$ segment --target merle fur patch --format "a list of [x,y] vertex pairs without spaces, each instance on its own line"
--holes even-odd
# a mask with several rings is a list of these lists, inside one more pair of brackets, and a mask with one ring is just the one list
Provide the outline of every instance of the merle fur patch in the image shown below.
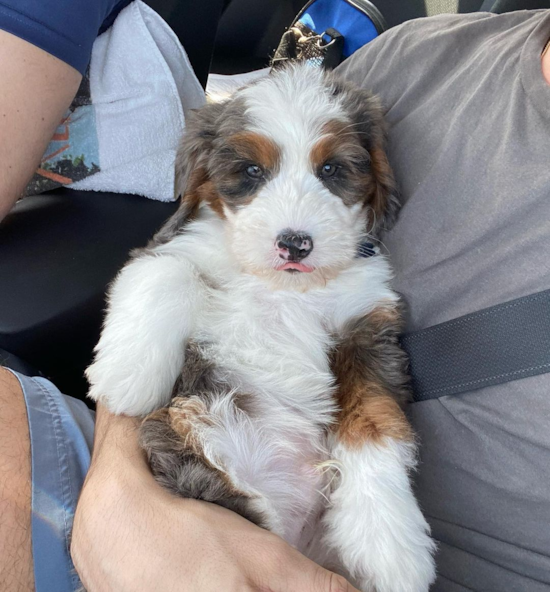
[[[153,474],[158,482],[176,495],[216,503],[238,513],[260,526],[266,527],[266,522],[261,513],[254,509],[251,498],[248,494],[239,490],[231,481],[230,477],[211,463],[203,451],[200,438],[195,429],[197,425],[209,422],[209,406],[214,398],[227,392],[227,385],[217,377],[214,364],[203,355],[199,343],[190,340],[186,348],[184,368],[174,387],[172,400],[169,406],[154,412],[144,419],[140,428],[140,444],[145,451]],[[248,397],[235,395],[232,403],[243,412],[251,412],[246,402]]]
[[215,503],[237,513],[263,528],[267,528],[265,519],[252,505],[250,496],[238,490],[230,481],[229,477],[211,464],[199,448],[189,445],[174,428],[169,408],[163,408],[145,418],[140,428],[140,444],[146,453],[150,467],[157,482],[177,496]]

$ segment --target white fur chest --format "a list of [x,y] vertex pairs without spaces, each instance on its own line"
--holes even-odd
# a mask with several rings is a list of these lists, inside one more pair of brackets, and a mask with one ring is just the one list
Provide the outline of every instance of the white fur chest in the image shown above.
[[329,364],[329,353],[341,328],[351,319],[367,313],[385,300],[395,300],[395,295],[388,289],[389,269],[385,260],[380,257],[372,260],[358,259],[356,264],[324,287],[302,292],[270,289],[263,281],[251,276],[239,275],[228,281],[220,288],[207,288],[193,338],[204,345],[204,352],[226,376],[232,387],[255,393],[283,407],[300,409],[301,413],[316,423],[323,423],[331,420],[334,410],[333,398],[334,380]]

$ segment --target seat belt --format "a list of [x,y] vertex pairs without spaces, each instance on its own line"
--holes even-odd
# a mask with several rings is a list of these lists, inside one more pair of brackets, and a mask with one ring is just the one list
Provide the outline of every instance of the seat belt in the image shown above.
[[491,307],[421,330],[406,334],[401,339],[402,346],[409,356],[414,400],[418,402],[450,395],[454,395],[531,376],[550,372],[550,289]]

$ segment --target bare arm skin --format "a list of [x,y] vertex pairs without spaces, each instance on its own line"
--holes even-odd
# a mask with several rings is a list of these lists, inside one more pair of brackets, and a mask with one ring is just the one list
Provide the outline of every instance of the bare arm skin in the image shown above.
[[7,214],[15,202],[22,194],[27,184],[38,166],[46,148],[63,115],[70,105],[78,89],[81,79],[80,73],[65,63],[33,45],[0,29],[0,220]]
[[71,551],[75,565],[88,591],[145,592],[150,590],[208,592],[228,591],[301,592],[351,592],[355,590],[343,579],[311,562],[278,537],[254,525],[238,515],[215,505],[197,501],[177,498],[163,489],[154,481],[137,440],[137,419],[112,415],[99,406],[93,460],[76,512]]

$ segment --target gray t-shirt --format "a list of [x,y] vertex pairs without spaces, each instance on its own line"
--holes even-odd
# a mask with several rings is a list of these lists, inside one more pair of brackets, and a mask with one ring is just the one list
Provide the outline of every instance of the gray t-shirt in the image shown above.
[[[550,87],[542,77],[541,53],[550,36],[550,11],[521,11],[497,16],[486,13],[447,15],[412,21],[389,31],[352,56],[336,72],[379,95],[387,110],[390,161],[396,174],[404,204],[397,225],[383,238],[396,272],[395,287],[403,296],[409,309],[408,330],[421,329],[499,303],[550,288]],[[545,374],[467,393],[412,405],[411,417],[422,443],[418,488],[419,498],[439,542],[437,592],[491,591],[498,592],[550,592],[550,374]]]

